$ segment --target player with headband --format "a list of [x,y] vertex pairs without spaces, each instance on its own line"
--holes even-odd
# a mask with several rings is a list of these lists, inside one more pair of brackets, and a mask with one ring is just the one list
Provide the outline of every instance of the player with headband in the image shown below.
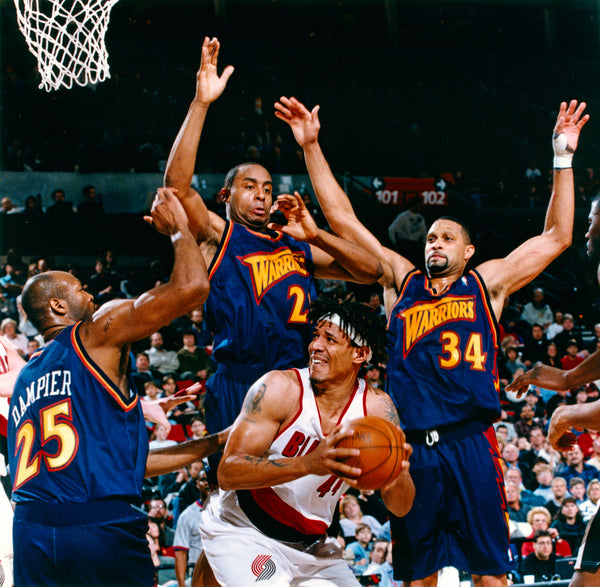
[[[352,431],[341,432],[341,424],[368,414],[378,416],[398,426],[397,413],[388,395],[357,377],[360,369],[371,353],[375,362],[385,360],[385,330],[378,318],[364,304],[319,298],[311,305],[310,318],[315,327],[308,349],[310,358],[308,368],[269,372],[258,380],[248,391],[241,413],[233,425],[218,472],[220,492],[209,504],[201,532],[206,555],[219,582],[224,585],[247,585],[258,580],[278,585],[288,585],[311,579],[322,585],[355,586],[357,581],[343,559],[337,541],[326,534],[340,496],[361,472],[337,459],[358,454],[358,450],[336,448],[336,444]],[[403,515],[410,509],[414,495],[414,487],[409,472],[409,462],[404,460],[401,475],[380,490],[386,506],[397,515]],[[411,447],[405,444],[405,459],[410,455]]]

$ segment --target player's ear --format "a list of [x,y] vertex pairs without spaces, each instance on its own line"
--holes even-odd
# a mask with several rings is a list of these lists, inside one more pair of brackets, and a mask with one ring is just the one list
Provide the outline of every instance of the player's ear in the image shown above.
[[57,315],[64,316],[68,312],[68,308],[62,299],[56,298],[50,298],[49,305],[52,313]]
[[465,261],[468,261],[473,256],[475,252],[475,248],[474,245],[470,244],[466,246],[464,255]]
[[227,188],[223,187],[219,192],[219,196],[221,201],[225,203],[229,200],[230,192],[231,191]]
[[370,353],[370,349],[366,345],[361,347],[354,347],[354,362],[362,365],[367,363],[369,359]]

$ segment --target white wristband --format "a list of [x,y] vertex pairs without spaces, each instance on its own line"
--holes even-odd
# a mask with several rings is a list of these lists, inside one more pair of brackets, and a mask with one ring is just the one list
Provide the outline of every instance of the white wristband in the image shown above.
[[553,162],[553,169],[564,169],[571,168],[572,164],[573,154],[566,154],[564,155],[555,155]]
[[566,136],[562,133],[553,138],[554,161],[553,164],[554,169],[563,169],[572,167],[573,152],[569,149]]

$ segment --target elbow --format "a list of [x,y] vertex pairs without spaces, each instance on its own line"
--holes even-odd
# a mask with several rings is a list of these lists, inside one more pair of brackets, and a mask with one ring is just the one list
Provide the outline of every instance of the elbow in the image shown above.
[[227,461],[224,457],[220,463],[218,467],[217,474],[218,486],[225,491],[231,491],[237,489],[231,478],[228,471],[228,466]]
[[189,312],[204,304],[210,292],[210,284],[206,275],[200,275],[187,284],[185,288],[181,293],[181,298],[182,304],[185,308],[184,313]]

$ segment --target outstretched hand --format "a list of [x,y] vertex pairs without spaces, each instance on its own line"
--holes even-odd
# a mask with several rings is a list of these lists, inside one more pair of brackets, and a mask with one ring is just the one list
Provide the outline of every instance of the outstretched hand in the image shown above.
[[550,390],[561,390],[568,389],[563,378],[565,371],[546,365],[540,365],[535,366],[529,371],[515,378],[505,389],[508,392],[516,392],[516,396],[519,400],[528,389],[530,385],[535,385]]
[[164,188],[160,187],[157,191],[151,210],[151,215],[144,216],[144,220],[153,227],[158,232],[165,235],[172,235],[187,227],[188,223],[187,216],[184,209],[177,196],[178,190],[174,188]]
[[156,400],[141,402],[145,420],[163,426],[168,432],[171,428],[171,424],[165,415],[176,406],[185,402],[195,400],[199,391],[201,390],[201,383],[194,383],[194,384],[172,396],[166,397]]
[[318,116],[319,106],[316,106],[310,111],[300,102],[295,98],[281,97],[279,102],[275,102],[275,116],[290,125],[297,143],[303,148],[307,145],[317,141],[320,128],[320,124]]
[[299,193],[295,190],[294,195],[286,194],[279,195],[276,201],[271,208],[270,213],[277,211],[281,211],[284,215],[287,221],[286,226],[272,222],[268,224],[269,228],[280,231],[300,241],[309,241],[315,237],[318,232],[318,228]]
[[214,37],[211,39],[205,36],[202,47],[202,54],[200,67],[197,73],[196,92],[195,101],[207,106],[217,99],[221,94],[225,88],[229,78],[234,70],[233,66],[227,66],[221,75],[222,76],[218,76],[217,69],[218,58],[220,47],[219,41]]
[[565,139],[564,144],[559,146],[568,153],[574,153],[577,147],[580,131],[590,118],[589,114],[582,115],[586,107],[586,103],[582,102],[578,104],[577,100],[571,100],[567,107],[566,101],[561,103],[553,135],[555,143],[560,135],[564,135]]

